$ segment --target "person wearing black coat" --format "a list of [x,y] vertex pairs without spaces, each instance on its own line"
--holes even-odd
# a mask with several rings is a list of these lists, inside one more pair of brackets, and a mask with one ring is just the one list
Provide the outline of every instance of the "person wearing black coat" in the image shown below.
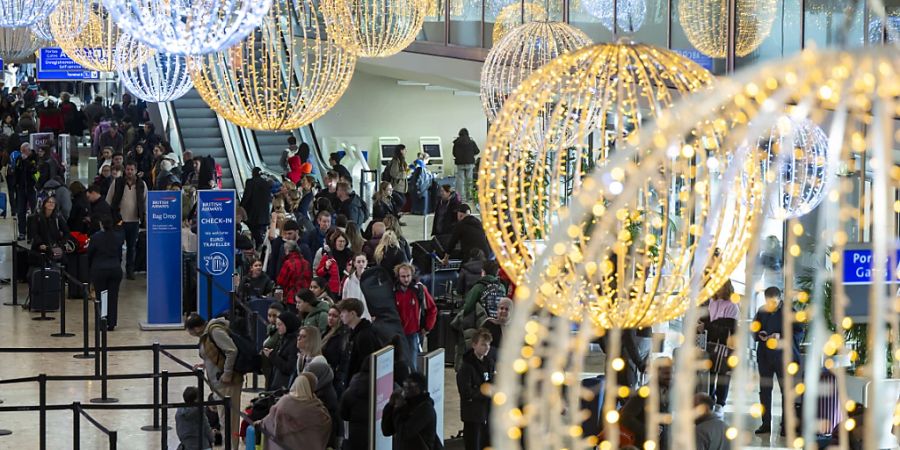
[[33,265],[43,264],[46,260],[54,257],[54,248],[63,249],[67,240],[71,239],[66,223],[56,211],[56,199],[51,196],[44,201],[40,213],[29,218],[28,223],[30,228],[29,233],[31,239],[32,261]]
[[337,184],[337,196],[340,203],[337,207],[336,213],[345,215],[349,221],[352,221],[361,226],[365,223],[368,217],[368,212],[363,201],[358,195],[351,191],[350,185],[344,181]]
[[428,393],[427,382],[423,374],[413,372],[402,384],[402,391],[393,393],[383,411],[381,427],[384,436],[393,436],[394,450],[434,450],[437,438],[436,430],[436,415],[433,401]]
[[369,399],[370,370],[369,365],[370,355],[365,360],[360,363],[361,369],[351,378],[347,388],[341,397],[340,410],[342,419],[348,423],[347,438],[343,446],[343,450],[369,450],[369,423],[371,419],[368,407],[362,405],[368,405]]
[[457,211],[461,203],[458,194],[454,191],[450,185],[442,185],[439,191],[439,195],[435,210],[433,225],[431,235],[438,236],[450,235],[453,231],[453,227],[457,222]]
[[485,330],[479,330],[472,340],[472,348],[465,353],[456,378],[457,386],[460,397],[461,419],[464,425],[463,432],[466,450],[481,450],[490,444],[490,429],[488,421],[490,415],[491,397],[483,393],[481,386],[486,383],[492,383],[495,375],[495,362],[489,354],[492,338],[491,334]]
[[100,230],[100,221],[102,218],[107,216],[112,217],[112,209],[105,199],[105,195],[101,193],[101,189],[97,185],[93,185],[88,188],[86,196],[90,205],[90,213],[86,220],[89,233],[87,234],[92,234]]
[[457,212],[458,223],[454,225],[452,233],[444,248],[445,252],[444,259],[445,264],[449,261],[450,255],[454,250],[458,243],[462,249],[459,255],[465,256],[472,254],[473,250],[481,250],[486,256],[490,257],[493,253],[488,242],[482,223],[479,219],[470,214],[471,208],[466,204],[461,204]]
[[382,346],[382,342],[378,337],[371,323],[367,320],[361,318],[363,311],[362,302],[358,299],[344,299],[338,305],[342,322],[351,330],[349,335],[347,347],[349,351],[346,375],[347,380],[352,380],[355,374],[366,368],[364,362],[371,354],[379,350]]
[[35,180],[34,176],[37,172],[37,161],[31,150],[30,144],[24,142],[20,147],[20,155],[16,162],[14,173],[16,192],[16,199],[19,239],[24,239],[27,225],[26,215],[29,207],[34,207],[36,202],[35,187]]
[[459,132],[459,136],[454,140],[452,151],[457,169],[456,178],[456,189],[460,196],[462,201],[467,201],[469,192],[472,186],[474,179],[473,175],[475,163],[475,158],[479,153],[479,149],[475,142],[470,138],[467,128],[462,128]]
[[289,311],[284,311],[278,317],[276,324],[277,330],[281,338],[276,349],[263,348],[262,353],[268,359],[272,369],[272,376],[266,390],[290,389],[289,383],[296,369],[298,355],[297,344],[297,339],[301,323],[300,319],[293,313]]
[[253,174],[252,178],[246,182],[245,189],[241,201],[241,205],[245,210],[247,214],[247,219],[246,221],[250,228],[254,241],[259,246],[263,241],[267,229],[270,222],[270,206],[272,202],[272,195],[269,182],[262,177],[262,173],[260,167],[254,167],[252,172]]
[[70,230],[88,234],[88,224],[86,220],[90,215],[90,203],[87,197],[87,193],[83,183],[76,181],[70,184],[70,191],[72,194],[72,206],[67,223]]
[[394,246],[385,248],[382,260],[377,264],[381,267],[389,271],[393,271],[396,266],[403,263],[409,262],[404,252],[400,247]]
[[339,162],[344,158],[338,153],[334,152],[329,155],[329,163],[331,166],[333,171],[338,174],[339,180],[342,178],[346,179],[348,182],[352,182],[353,178],[349,170]]
[[103,216],[100,220],[101,230],[91,235],[87,253],[91,283],[98,294],[107,291],[107,331],[113,331],[117,325],[117,310],[119,289],[123,276],[121,267],[122,257],[122,249],[125,239],[123,231],[114,229],[112,216]]
[[349,360],[347,357],[347,353],[349,337],[349,329],[341,323],[340,312],[336,306],[331,306],[328,312],[328,327],[322,339],[322,353],[332,370],[333,374],[333,384],[339,396],[344,391],[346,380],[345,373]]

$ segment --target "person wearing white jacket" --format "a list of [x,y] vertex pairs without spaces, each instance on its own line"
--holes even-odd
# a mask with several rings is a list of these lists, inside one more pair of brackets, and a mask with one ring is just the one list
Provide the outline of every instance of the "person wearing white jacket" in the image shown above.
[[373,320],[367,308],[365,296],[361,289],[360,280],[363,273],[366,269],[368,264],[368,260],[365,253],[360,252],[353,255],[352,263],[352,271],[349,276],[345,279],[342,289],[341,296],[342,299],[349,298],[355,298],[361,301],[363,306],[363,313],[362,318],[371,321]]

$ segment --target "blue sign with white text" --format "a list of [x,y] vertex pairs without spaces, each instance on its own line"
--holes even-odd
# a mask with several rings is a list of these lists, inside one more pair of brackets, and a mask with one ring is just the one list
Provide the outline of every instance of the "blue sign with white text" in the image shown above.
[[713,71],[713,61],[712,57],[704,54],[697,50],[691,49],[673,49],[671,50],[691,60],[699,65],[709,71]]
[[[846,285],[854,285],[871,284],[872,280],[872,272],[873,266],[872,261],[873,257],[871,248],[864,248],[862,249],[845,249],[843,252],[843,283]],[[895,256],[891,261],[882,263],[885,271],[885,281],[900,282],[900,267],[897,266],[900,261],[900,250],[897,250]]]
[[37,80],[42,81],[99,79],[99,72],[84,67],[79,64],[66,55],[61,48],[55,47],[40,48],[37,61]]
[[152,325],[177,324],[181,323],[182,295],[181,220],[181,194],[170,191],[147,191],[147,198],[147,304],[147,323]]
[[212,289],[212,312],[214,316],[228,309],[235,262],[235,190],[204,190],[198,192],[198,256],[197,261],[198,277],[198,313],[207,318],[209,289]]

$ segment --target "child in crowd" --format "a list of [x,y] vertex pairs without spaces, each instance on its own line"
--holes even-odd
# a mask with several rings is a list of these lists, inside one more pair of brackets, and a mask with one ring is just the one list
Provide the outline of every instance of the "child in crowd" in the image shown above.
[[200,402],[200,397],[199,390],[194,386],[188,386],[183,393],[183,399],[187,406],[178,408],[176,412],[176,430],[180,443],[178,450],[205,450],[212,449],[214,437],[212,430],[202,407],[198,406],[192,406]]

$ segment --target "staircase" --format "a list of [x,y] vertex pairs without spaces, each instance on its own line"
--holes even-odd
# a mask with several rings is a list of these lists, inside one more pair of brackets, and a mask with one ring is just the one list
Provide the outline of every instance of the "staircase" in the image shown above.
[[[212,156],[222,169],[222,188],[227,189],[235,189],[235,184],[227,153],[216,113],[204,102],[195,89],[191,89],[186,95],[179,99],[173,101],[175,114],[185,151],[191,151],[194,156]],[[278,162],[276,158],[276,167]]]

